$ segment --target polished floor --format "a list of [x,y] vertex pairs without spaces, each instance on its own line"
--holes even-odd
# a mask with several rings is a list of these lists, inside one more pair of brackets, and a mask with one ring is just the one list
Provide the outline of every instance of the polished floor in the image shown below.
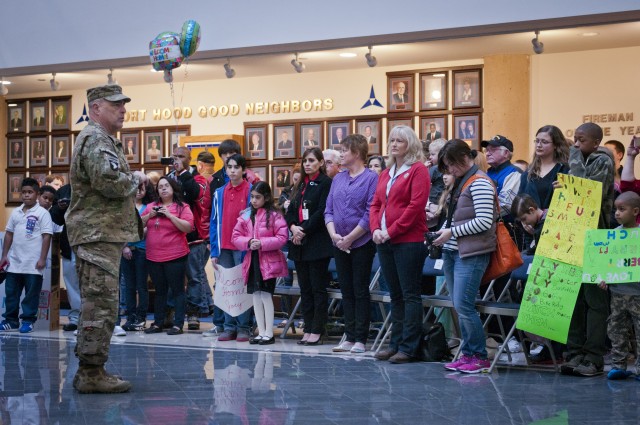
[[502,367],[490,375],[464,375],[445,371],[440,364],[418,363],[395,365],[374,360],[370,355],[331,355],[331,347],[337,343],[336,337],[317,347],[303,347],[295,343],[299,335],[266,347],[234,342],[219,342],[195,332],[177,336],[130,333],[125,337],[113,337],[107,370],[131,381],[134,387],[130,393],[114,395],[81,395],[72,390],[72,379],[78,364],[73,354],[74,338],[71,332],[36,332],[26,335],[14,333],[0,335],[1,363],[0,424],[241,424],[277,425],[300,424],[530,424],[638,424],[639,418],[640,382],[633,379],[625,381],[607,381],[605,377],[583,378],[561,376],[549,371],[534,371]]

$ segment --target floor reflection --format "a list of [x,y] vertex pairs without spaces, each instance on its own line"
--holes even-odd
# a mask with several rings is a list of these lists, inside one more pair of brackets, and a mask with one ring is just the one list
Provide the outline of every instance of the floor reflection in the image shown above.
[[14,334],[0,337],[1,360],[0,424],[239,424],[278,425],[301,424],[500,424],[637,423],[638,381],[608,382],[602,377],[587,379],[560,376],[550,372],[501,369],[492,375],[463,375],[445,371],[437,364],[393,365],[364,358],[320,355],[316,352],[291,353],[262,350],[250,351],[126,344],[113,345],[107,370],[133,382],[131,393],[112,395],[82,395],[75,392],[71,385],[77,366],[72,341],[53,338],[39,338]]

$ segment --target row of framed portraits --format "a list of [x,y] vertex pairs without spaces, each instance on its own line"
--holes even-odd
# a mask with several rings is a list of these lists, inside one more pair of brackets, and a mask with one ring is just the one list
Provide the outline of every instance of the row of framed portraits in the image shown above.
[[263,161],[251,162],[248,167],[263,181],[269,182],[274,196],[277,200],[280,196],[283,190],[289,187],[293,184],[292,175],[295,162],[291,161],[280,161],[274,163]]
[[[77,134],[67,132],[66,134],[36,135],[9,135],[7,139],[7,168],[24,168],[56,166],[66,166],[70,164],[71,153]],[[160,158],[164,155],[168,155],[179,142],[180,137],[190,135],[190,125],[176,128],[162,128],[124,129],[119,132],[118,136],[122,142],[127,162],[131,164],[137,164],[160,163]]]
[[7,137],[14,134],[35,133],[45,133],[59,131],[71,131],[71,118],[72,110],[71,97],[56,97],[54,98],[42,98],[22,100],[17,101],[15,100],[8,101],[8,106],[7,110],[8,116],[8,128]]
[[411,115],[386,117],[382,116],[335,119],[317,122],[292,122],[288,121],[267,123],[245,123],[244,132],[245,136],[244,151],[247,158],[250,162],[270,159],[283,160],[300,158],[306,149],[313,147],[338,149],[342,138],[355,133],[362,134],[369,143],[369,154],[376,155],[386,152],[383,146],[391,129],[398,125],[406,125],[414,129],[421,140],[430,141],[440,138],[459,138],[465,140],[473,147],[479,147],[481,128],[481,113],[461,112],[457,114],[435,115]]
[[433,111],[455,109],[482,108],[482,67],[475,68],[463,67],[446,69],[387,73],[388,112],[397,113],[404,112]]

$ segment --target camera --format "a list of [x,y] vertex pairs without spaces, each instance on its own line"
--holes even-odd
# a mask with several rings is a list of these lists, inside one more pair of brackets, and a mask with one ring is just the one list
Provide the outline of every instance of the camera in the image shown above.
[[442,247],[434,245],[433,243],[440,235],[434,232],[427,232],[424,234],[425,242],[428,247],[428,252],[429,258],[434,259],[438,259],[442,258]]
[[163,207],[158,206],[154,206],[156,207],[153,207],[153,209],[157,214],[157,216],[163,217],[166,215],[158,211]]
[[174,158],[170,156],[168,157],[161,157],[160,160],[161,165],[170,166],[172,166],[174,163]]

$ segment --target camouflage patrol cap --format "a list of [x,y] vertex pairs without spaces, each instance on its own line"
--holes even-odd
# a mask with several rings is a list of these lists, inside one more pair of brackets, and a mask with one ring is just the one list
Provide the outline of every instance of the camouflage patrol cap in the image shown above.
[[108,101],[113,102],[123,101],[126,103],[131,101],[131,99],[123,94],[122,93],[122,87],[118,85],[105,85],[103,86],[95,87],[87,90],[87,98],[89,103],[96,100],[100,99],[104,99]]
[[198,161],[209,164],[214,164],[215,162],[215,157],[211,153],[207,151],[204,151],[199,153],[197,157],[197,161]]

